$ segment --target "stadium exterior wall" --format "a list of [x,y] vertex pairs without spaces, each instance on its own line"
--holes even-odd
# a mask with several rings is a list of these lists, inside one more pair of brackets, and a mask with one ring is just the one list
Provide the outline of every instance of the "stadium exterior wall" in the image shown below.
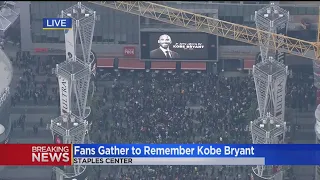
[[[30,16],[30,1],[21,1],[19,5],[21,7],[20,16],[20,24],[23,30],[21,36],[21,47],[22,51],[27,51],[34,55],[63,55],[65,52],[65,45],[62,43],[33,43],[31,33],[31,24],[32,24]],[[139,59],[140,49],[140,45],[136,44],[119,44],[97,43],[93,43],[92,46],[93,51],[97,54],[99,62],[99,58],[128,58]],[[218,60],[240,59],[244,62],[250,62],[254,60],[256,55],[259,53],[259,48],[251,46],[235,46],[229,45],[227,46],[219,46],[219,51]],[[298,62],[293,64],[298,64],[308,62],[312,61],[300,61],[306,59],[295,56],[290,56],[290,62]],[[135,51],[134,55],[129,57],[125,56],[124,49],[127,47],[134,47]],[[129,36],[139,36],[135,29]],[[116,24],[112,25],[116,27]],[[249,69],[253,67],[250,66]]]
[[[139,47],[138,45],[126,44],[97,44],[93,43],[92,46],[92,50],[96,53],[98,57],[123,57],[124,55],[124,49],[127,47],[134,47],[135,49],[135,56],[133,57],[138,57],[139,53]],[[55,54],[59,55],[63,55],[65,52],[65,45],[62,43],[30,43],[26,42],[30,45],[23,51],[28,51],[32,54],[41,55],[46,55],[50,54],[55,55]],[[80,45],[78,49],[79,51],[80,49]],[[47,50],[43,49],[48,49],[48,52]]]

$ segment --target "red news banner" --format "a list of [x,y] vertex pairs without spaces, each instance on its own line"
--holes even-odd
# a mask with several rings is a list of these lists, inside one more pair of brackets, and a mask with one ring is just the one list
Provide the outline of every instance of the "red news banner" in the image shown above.
[[72,146],[69,144],[40,144],[42,145],[36,144],[0,144],[0,152],[1,156],[0,161],[0,165],[23,165],[46,166],[65,166],[72,165]]

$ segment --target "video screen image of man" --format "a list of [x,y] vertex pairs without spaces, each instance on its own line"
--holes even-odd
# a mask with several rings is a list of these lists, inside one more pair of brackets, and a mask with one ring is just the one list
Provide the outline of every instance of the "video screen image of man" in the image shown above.
[[165,34],[164,34],[160,36],[158,40],[159,48],[155,49],[151,51],[150,52],[150,59],[173,59],[180,58],[180,55],[178,53],[171,50],[170,51],[170,46],[172,43],[171,37],[169,35]]

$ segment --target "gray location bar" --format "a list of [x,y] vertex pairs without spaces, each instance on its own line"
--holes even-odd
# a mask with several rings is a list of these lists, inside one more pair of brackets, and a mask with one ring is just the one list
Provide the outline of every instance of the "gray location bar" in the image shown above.
[[[76,164],[75,162],[74,164],[80,165],[265,165],[265,158],[182,158],[184,157],[178,158],[154,158],[156,157],[148,158],[138,158],[134,157],[136,158],[75,158],[73,159],[78,159]],[[131,162],[129,161],[132,160]]]

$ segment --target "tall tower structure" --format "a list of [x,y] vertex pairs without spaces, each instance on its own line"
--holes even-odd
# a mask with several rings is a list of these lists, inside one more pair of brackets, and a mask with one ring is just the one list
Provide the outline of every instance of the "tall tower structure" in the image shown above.
[[93,60],[91,58],[91,48],[96,16],[95,12],[78,2],[79,3],[61,12],[61,17],[66,18],[72,18],[72,29],[65,31],[66,60],[56,66],[56,73],[58,77],[60,90],[60,104],[61,114],[67,113],[70,111],[79,117],[86,118],[90,113],[90,107],[87,107],[87,100],[89,85],[91,77]]
[[[53,136],[56,143],[75,144],[81,144],[85,143],[85,138],[88,133],[89,124],[86,119],[89,115],[91,111],[90,107],[87,107],[87,99],[90,81],[95,62],[92,56],[93,54],[91,50],[92,40],[94,31],[96,15],[95,11],[90,9],[78,2],[77,4],[61,12],[61,18],[72,18],[72,28],[64,31],[65,37],[66,57],[66,61],[56,65],[56,73],[59,82],[60,100],[60,110],[61,116],[51,120],[50,128]],[[86,178],[85,166],[76,165],[69,167],[54,167],[53,169],[55,172],[56,180],[67,180],[71,179],[84,180]]]
[[[284,116],[285,102],[284,104],[285,96],[285,87],[288,71],[286,67],[282,63],[275,61],[272,57],[267,61],[258,63],[253,69],[253,73],[256,89],[259,111],[259,117],[250,123],[250,127],[252,138],[254,144],[279,144],[284,143],[285,134],[286,130],[286,124],[284,120]],[[283,172],[281,166],[262,166],[260,165],[254,168],[253,167],[253,172],[259,177],[266,179],[279,180],[283,180]]]
[[[255,11],[255,20],[256,28],[261,30],[270,32],[280,34],[286,35],[288,26],[289,18],[290,17],[289,12],[281,8],[273,3],[270,4],[270,5],[261,9],[257,11]],[[270,35],[266,35],[261,33],[258,33],[260,48],[260,50],[262,61],[268,61],[270,55],[273,56],[277,54],[282,52],[274,52],[270,51],[269,47],[270,41]],[[281,38],[280,41],[281,43]]]
[[285,94],[286,82],[288,74],[288,70],[286,66],[279,62],[275,61],[273,57],[269,57],[268,61],[258,63],[258,64],[253,67],[253,73],[255,84],[258,104],[259,112],[260,117],[264,117],[269,113],[274,117],[278,118],[279,120],[284,121],[285,107]]
[[[71,113],[66,113],[52,120],[51,121],[50,128],[52,132],[52,134],[55,139],[55,140],[57,144],[56,138],[58,137],[62,139],[59,139],[60,143],[67,144],[83,144],[85,141],[85,137],[88,132],[88,121],[85,120],[81,117],[75,115],[70,112]],[[56,180],[70,180],[75,179],[80,180],[84,180],[87,176],[86,170],[86,166],[80,165],[72,165],[74,166],[54,167],[53,170],[55,174]]]
[[[273,144],[284,143],[286,128],[286,124],[284,120],[285,108],[285,90],[288,71],[287,67],[281,62],[279,62],[277,54],[282,52],[274,52],[269,49],[270,38],[268,35],[258,34],[262,61],[253,67],[253,73],[257,96],[259,112],[259,117],[253,121],[251,121],[250,128],[252,135],[253,144]],[[258,29],[275,33],[280,33],[286,31],[290,13],[271,3],[270,5],[255,12],[255,20],[257,28]],[[253,170],[254,174],[259,177],[264,179],[281,180],[283,179],[283,167],[279,166],[256,166]]]

